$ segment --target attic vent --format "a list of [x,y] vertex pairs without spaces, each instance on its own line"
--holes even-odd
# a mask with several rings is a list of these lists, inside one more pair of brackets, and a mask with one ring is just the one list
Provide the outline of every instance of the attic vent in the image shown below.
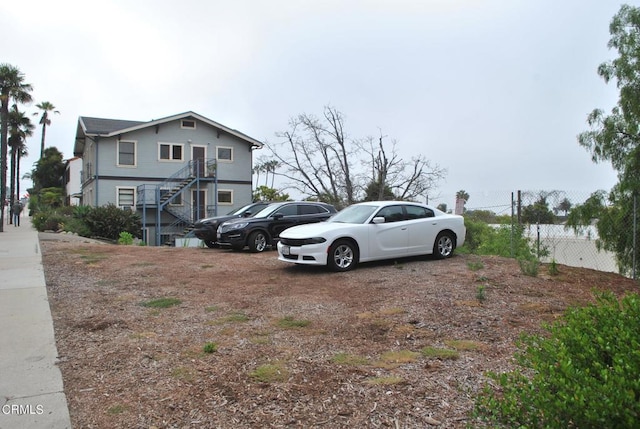
[[181,128],[186,129],[195,129],[196,127],[196,122],[193,120],[182,120],[181,124]]

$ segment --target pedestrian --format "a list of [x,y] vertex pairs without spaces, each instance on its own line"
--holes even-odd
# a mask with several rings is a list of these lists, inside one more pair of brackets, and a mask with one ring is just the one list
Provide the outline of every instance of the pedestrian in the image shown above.
[[15,227],[19,226],[20,224],[20,217],[23,207],[22,203],[19,200],[14,203],[12,207],[13,221]]

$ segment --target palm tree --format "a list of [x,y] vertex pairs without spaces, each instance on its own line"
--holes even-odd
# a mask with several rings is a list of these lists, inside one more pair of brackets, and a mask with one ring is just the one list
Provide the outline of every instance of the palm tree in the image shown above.
[[[40,155],[41,159],[44,153],[45,143],[46,127],[50,125],[51,121],[49,118],[49,111],[57,114],[61,113],[59,111],[55,110],[55,106],[51,103],[47,101],[43,101],[35,106],[42,111],[42,115],[39,122],[42,126],[41,146]],[[38,113],[33,114],[38,116]]]
[[24,83],[24,74],[16,67],[2,62],[0,65],[0,204],[3,210],[0,210],[0,232],[4,232],[4,206],[6,199],[6,182],[8,143],[9,104],[13,101],[19,103],[26,103],[31,101],[31,97],[30,93],[32,89],[31,85]]
[[8,145],[11,149],[11,158],[10,191],[10,207],[12,207],[16,199],[19,198],[19,161],[22,154],[26,152],[26,137],[31,136],[35,127],[29,118],[25,116],[24,112],[20,112],[15,104],[9,114],[9,132]]

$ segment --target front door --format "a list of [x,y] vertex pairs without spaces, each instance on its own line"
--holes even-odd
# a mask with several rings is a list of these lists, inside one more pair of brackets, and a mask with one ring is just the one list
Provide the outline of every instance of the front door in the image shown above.
[[191,150],[192,152],[192,159],[194,167],[194,174],[198,177],[205,177],[206,167],[206,151],[204,146],[192,146]]
[[192,190],[191,194],[192,198],[193,220],[194,222],[198,220],[206,217],[206,190]]

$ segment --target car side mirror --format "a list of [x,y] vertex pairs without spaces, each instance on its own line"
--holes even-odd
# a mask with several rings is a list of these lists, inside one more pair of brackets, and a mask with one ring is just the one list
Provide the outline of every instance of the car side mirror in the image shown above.
[[253,214],[252,213],[251,211],[248,211],[244,213],[243,216],[244,217],[249,217]]
[[278,220],[283,218],[285,216],[281,213],[276,213],[273,217],[273,219]]
[[385,223],[386,222],[384,217],[380,216],[373,218],[372,223],[377,224]]

